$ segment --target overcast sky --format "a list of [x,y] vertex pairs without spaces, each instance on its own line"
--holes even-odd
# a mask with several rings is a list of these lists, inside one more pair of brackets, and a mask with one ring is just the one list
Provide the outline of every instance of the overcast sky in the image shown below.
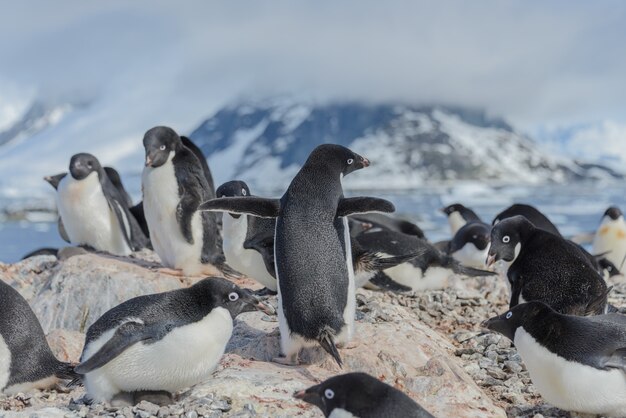
[[2,1],[0,16],[0,117],[4,117],[34,96],[55,100],[96,100],[109,107],[139,106],[161,123],[165,119],[190,129],[221,104],[238,96],[293,92],[325,98],[409,101],[419,103],[444,103],[484,107],[530,132],[541,126],[577,124],[608,119],[626,124],[626,2],[622,1],[331,1],[99,1],[19,1]]

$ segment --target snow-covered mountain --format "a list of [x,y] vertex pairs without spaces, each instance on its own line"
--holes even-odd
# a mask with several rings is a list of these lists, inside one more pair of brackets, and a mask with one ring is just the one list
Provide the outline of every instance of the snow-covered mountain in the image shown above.
[[286,100],[247,101],[223,108],[192,132],[191,137],[208,157],[218,183],[235,178],[249,182],[254,189],[268,190],[284,188],[314,147],[327,142],[340,143],[366,156],[374,163],[368,169],[346,178],[345,185],[349,188],[403,189],[417,187],[430,182],[448,182],[462,180],[535,184],[545,182],[561,182],[579,180],[624,178],[622,174],[598,164],[579,163],[567,158],[553,156],[528,137],[518,132],[502,119],[490,117],[480,110],[445,106],[416,106],[401,104],[370,104],[350,102],[344,103],[318,104]]

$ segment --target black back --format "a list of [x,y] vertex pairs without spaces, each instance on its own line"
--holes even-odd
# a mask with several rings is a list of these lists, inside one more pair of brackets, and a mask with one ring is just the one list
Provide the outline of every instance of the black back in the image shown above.
[[432,418],[434,417],[404,393],[385,383],[365,373],[351,373],[333,377],[305,391],[304,399],[320,408],[326,417],[330,416],[333,410],[337,408],[343,409],[358,417],[365,418]]
[[[493,228],[492,241],[501,241],[503,234],[514,235],[504,231],[516,231],[518,236],[510,239],[520,242],[521,248],[518,256],[508,269],[508,276],[512,289],[510,307],[518,305],[520,293],[525,301],[539,301],[545,303],[560,313],[581,315],[602,313],[606,304],[607,288],[603,278],[589,261],[588,257],[581,251],[580,247],[560,236],[535,227],[522,217],[518,216],[499,223]],[[497,244],[492,244],[491,252]]]
[[43,330],[39,321],[25,299],[11,286],[0,280],[0,332],[11,353],[10,374],[7,386],[27,382],[34,382],[53,375],[61,369],[63,364],[55,358],[48,344]]
[[344,220],[336,216],[339,203],[343,196],[340,176],[354,170],[345,163],[351,158],[356,166],[358,155],[342,146],[328,144],[319,146],[312,152],[307,161],[292,181],[288,189],[281,199],[279,216],[277,220],[275,248],[276,265],[285,316],[291,331],[310,339],[317,339],[323,329],[330,326],[337,334],[344,325],[343,315],[348,295],[347,243],[344,234]]
[[511,217],[519,215],[523,216],[531,222],[536,227],[560,236],[561,235],[556,226],[544,215],[540,211],[534,207],[526,204],[515,204],[496,215],[491,225],[494,225],[498,222]]
[[213,178],[206,158],[199,147],[192,142],[189,138],[185,136],[180,136],[181,140],[184,146],[191,150],[193,154],[197,157],[202,167],[207,183],[210,194],[212,198],[216,196],[215,192],[215,188]]
[[121,196],[128,207],[134,206],[133,205],[132,199],[129,194],[126,190],[122,182],[121,177],[118,172],[114,168],[110,167],[104,167],[104,170],[107,175],[112,183],[118,190]]

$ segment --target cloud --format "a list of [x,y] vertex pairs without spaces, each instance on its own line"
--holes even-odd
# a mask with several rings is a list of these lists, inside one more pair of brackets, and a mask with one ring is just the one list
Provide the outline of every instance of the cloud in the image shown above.
[[210,2],[118,1],[96,2],[66,1],[62,3],[41,1],[7,3],[0,18],[0,54],[3,58],[0,77],[50,97],[103,97],[110,106],[144,106],[145,119],[166,119],[190,129],[212,109],[233,96],[245,93],[304,92],[320,98],[348,98],[458,104],[484,107],[493,113],[503,115],[527,130],[543,124],[558,124],[607,119],[626,121],[626,77],[626,54],[622,53],[626,39],[626,4],[618,1],[589,2],[577,1],[492,1],[474,2],[380,1],[258,2],[248,1]]

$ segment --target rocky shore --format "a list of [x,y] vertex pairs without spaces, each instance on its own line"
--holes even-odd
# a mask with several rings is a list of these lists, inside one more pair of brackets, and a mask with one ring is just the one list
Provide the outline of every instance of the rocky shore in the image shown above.
[[[301,357],[306,364],[299,367],[287,367],[269,362],[280,350],[276,318],[257,312],[242,315],[236,322],[234,334],[212,379],[178,394],[175,404],[162,407],[146,402],[120,409],[104,404],[88,405],[83,398],[83,387],[8,396],[0,395],[0,416],[85,417],[96,416],[127,417],[321,417],[319,410],[292,398],[293,393],[336,374],[349,371],[365,371],[404,391],[437,417],[583,417],[562,411],[545,404],[533,386],[523,363],[510,341],[499,335],[484,332],[479,326],[483,320],[507,309],[507,288],[501,277],[473,279],[456,277],[447,290],[407,294],[382,293],[361,289],[357,291],[357,336],[355,348],[341,350],[345,365],[342,371],[324,352],[312,350]],[[126,259],[100,254],[80,254],[58,259],[50,256],[35,257],[12,265],[0,264],[0,278],[15,287],[29,301],[47,334],[51,346],[61,360],[77,362],[81,352],[85,330],[105,311],[131,297],[173,289],[190,284],[195,279],[183,279],[160,273],[156,256],[148,251]],[[618,307],[625,306],[626,285],[617,283],[610,300]],[[254,282],[246,281],[240,284],[254,288]],[[276,305],[276,298],[270,298],[269,303]]]

